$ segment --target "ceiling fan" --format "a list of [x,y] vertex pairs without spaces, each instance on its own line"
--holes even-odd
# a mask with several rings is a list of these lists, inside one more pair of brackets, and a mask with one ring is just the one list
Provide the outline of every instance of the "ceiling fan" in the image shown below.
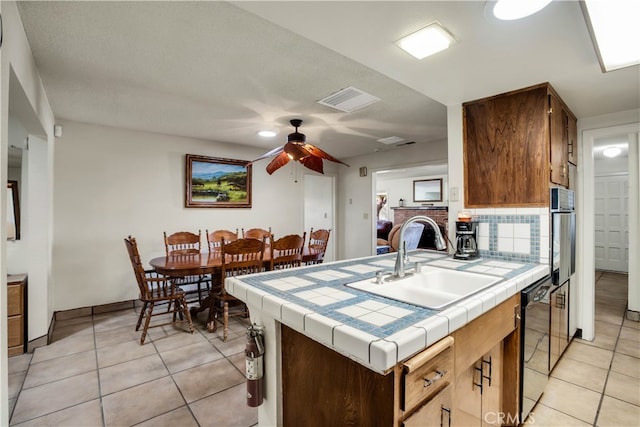
[[276,157],[267,165],[266,170],[270,175],[277,170],[288,163],[291,160],[298,161],[306,167],[316,172],[323,174],[323,159],[350,166],[320,149],[306,142],[306,136],[298,131],[298,127],[302,125],[302,120],[293,118],[290,122],[296,131],[288,135],[287,139],[287,143],[266,153],[249,163],[250,164],[265,158]]

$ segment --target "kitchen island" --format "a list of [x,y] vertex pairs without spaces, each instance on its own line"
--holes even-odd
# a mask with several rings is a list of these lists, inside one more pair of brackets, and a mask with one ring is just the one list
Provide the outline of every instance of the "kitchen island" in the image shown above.
[[[458,261],[441,252],[419,250],[409,252],[411,262],[441,268],[467,271],[502,277],[502,281],[441,311],[434,310],[378,296],[345,286],[345,284],[375,277],[378,271],[390,272],[394,266],[395,254],[369,257],[227,279],[227,291],[248,304],[252,322],[265,326],[265,400],[259,411],[260,425],[281,425],[295,422],[302,413],[321,424],[328,413],[345,412],[343,422],[365,423],[365,412],[379,410],[385,412],[383,424],[392,425],[407,421],[409,416],[420,407],[406,401],[402,382],[407,379],[402,372],[421,369],[405,366],[418,357],[427,361],[447,351],[456,375],[447,383],[454,385],[467,371],[473,378],[475,351],[463,350],[470,345],[484,354],[485,347],[492,351],[497,343],[490,342],[491,332],[501,330],[500,325],[509,325],[505,333],[511,337],[507,344],[515,349],[513,331],[518,331],[514,318],[517,310],[508,304],[518,306],[519,291],[548,274],[548,266],[489,259]],[[315,385],[317,394],[329,389],[332,381],[337,385],[345,380],[344,375],[355,375],[365,387],[354,394],[353,390],[327,396],[303,394],[308,379]],[[501,356],[506,336],[496,336],[501,350],[494,358]],[[339,409],[347,397],[353,400],[349,410]],[[417,396],[417,405],[433,400],[424,396]],[[391,401],[385,406],[374,400],[374,396]],[[512,364],[516,363],[510,355],[506,360]],[[297,358],[291,348],[300,350]],[[467,353],[465,360],[459,356]]]

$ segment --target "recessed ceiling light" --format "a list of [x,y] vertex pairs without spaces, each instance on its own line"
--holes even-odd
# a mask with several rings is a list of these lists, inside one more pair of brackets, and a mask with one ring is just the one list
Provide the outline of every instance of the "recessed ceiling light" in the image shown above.
[[277,132],[270,130],[262,130],[258,132],[258,134],[259,136],[267,138],[275,137],[277,134]]
[[605,72],[640,64],[640,45],[638,41],[640,37],[640,27],[637,22],[640,11],[640,2],[628,0],[615,0],[601,1],[586,0],[580,2],[587,25],[603,72]]
[[451,44],[455,43],[454,37],[436,21],[423,28],[395,42],[396,45],[419,60],[448,48]]
[[541,10],[551,2],[551,0],[497,0],[493,6],[493,13],[496,18],[503,20],[516,20],[533,14]]
[[612,158],[617,156],[622,152],[621,148],[614,146],[610,146],[612,147],[608,147],[603,150],[603,154],[604,156]]

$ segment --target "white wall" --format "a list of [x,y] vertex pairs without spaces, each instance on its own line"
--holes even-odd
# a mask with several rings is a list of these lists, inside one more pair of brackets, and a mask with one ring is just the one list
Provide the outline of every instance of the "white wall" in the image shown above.
[[[354,157],[346,160],[352,167],[338,167],[338,224],[339,236],[337,240],[338,248],[338,259],[354,258],[373,255],[375,246],[373,220],[375,216],[375,190],[372,180],[372,172],[385,169],[417,166],[427,164],[441,164],[447,162],[447,153],[446,142],[439,142],[425,146],[415,145],[407,146],[393,150]],[[369,173],[364,177],[359,176],[359,167],[367,166]]]
[[[442,202],[429,202],[428,205],[439,206],[448,206],[448,179],[446,175],[429,175],[415,176],[407,178],[386,179],[383,177],[378,176],[376,182],[376,193],[387,192],[388,201],[387,205],[391,207],[398,207],[400,197],[404,200],[404,206],[408,207],[415,206],[420,206],[424,203],[413,201],[413,182],[417,180],[438,179],[442,179]],[[393,211],[391,211],[389,220],[393,221]]]
[[[2,164],[0,180],[7,181],[8,126],[9,106],[9,90],[13,78],[24,94],[27,106],[34,114],[36,127],[47,130],[46,142],[50,150],[53,144],[53,137],[49,132],[53,126],[54,118],[34,61],[15,2],[11,1],[1,1],[0,6],[3,24],[3,44],[0,55],[0,164]],[[7,326],[6,317],[0,315],[0,396],[7,396],[8,391],[6,331]],[[0,307],[6,307],[7,240],[4,227],[0,237]],[[32,313],[30,306],[29,321],[31,331],[31,323],[47,325],[45,320],[52,311],[49,306],[37,307],[36,313]],[[29,281],[29,293],[40,292],[47,298],[49,284]],[[8,401],[4,397],[0,402],[0,425],[8,425]],[[6,188],[0,191],[0,203],[4,205],[6,201]],[[48,270],[48,259],[37,260]],[[0,215],[0,222],[6,222],[4,209]],[[41,238],[48,244],[47,235]],[[23,122],[24,127],[32,128]],[[47,211],[42,215],[48,215]]]
[[292,165],[288,165],[269,176],[265,170],[267,159],[253,165],[252,208],[184,208],[185,174],[185,157],[187,153],[214,157],[250,160],[261,154],[263,150],[208,141],[134,131],[67,121],[62,121],[64,136],[57,139],[55,158],[53,261],[54,307],[55,311],[115,302],[137,298],[137,289],[123,241],[129,234],[137,238],[144,261],[164,254],[163,231],[203,230],[203,245],[206,245],[205,230],[262,227],[271,227],[274,235],[301,233],[303,229],[303,174],[299,173],[297,184],[291,173]]

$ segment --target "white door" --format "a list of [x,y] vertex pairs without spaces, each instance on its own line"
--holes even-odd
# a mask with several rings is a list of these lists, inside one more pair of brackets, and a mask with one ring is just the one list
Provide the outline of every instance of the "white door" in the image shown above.
[[305,175],[304,180],[304,229],[307,233],[307,241],[308,241],[310,229],[331,229],[327,250],[324,259],[326,261],[331,261],[335,260],[335,254],[336,230],[334,218],[335,204],[334,177],[317,175]]
[[629,194],[628,175],[624,175],[606,176],[595,177],[594,193],[595,201],[594,205],[595,211],[594,225],[595,235],[595,269],[622,272],[628,272],[629,248],[628,219]]

